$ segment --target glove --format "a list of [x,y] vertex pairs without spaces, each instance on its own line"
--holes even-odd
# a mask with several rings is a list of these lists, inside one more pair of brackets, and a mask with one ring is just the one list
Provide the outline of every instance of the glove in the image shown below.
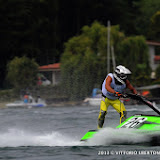
[[120,94],[122,93],[116,92],[113,94],[117,97],[122,97],[124,95]]

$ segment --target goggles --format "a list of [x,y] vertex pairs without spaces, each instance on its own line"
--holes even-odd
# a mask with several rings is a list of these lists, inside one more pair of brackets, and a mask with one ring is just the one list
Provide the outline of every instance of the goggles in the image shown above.
[[123,80],[126,79],[127,79],[127,75],[122,73],[117,75],[119,76],[118,77]]

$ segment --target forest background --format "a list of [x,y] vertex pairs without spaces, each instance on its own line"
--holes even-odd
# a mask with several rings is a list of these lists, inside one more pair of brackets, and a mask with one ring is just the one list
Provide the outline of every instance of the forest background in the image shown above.
[[[148,58],[148,50],[145,40],[160,41],[160,0],[75,0],[6,0],[0,0],[0,45],[0,70],[0,88],[5,89],[9,87],[15,87],[12,83],[8,83],[7,78],[9,69],[8,64],[16,57],[27,57],[35,61],[39,65],[54,64],[52,63],[61,62],[62,77],[65,90],[67,95],[72,99],[82,98],[88,95],[93,87],[100,86],[106,74],[107,70],[107,23],[109,19],[111,22],[111,43],[114,47],[115,56],[117,64],[122,64],[131,69],[133,73],[131,79],[136,86],[144,85],[151,83],[150,77],[151,71]],[[157,83],[160,76],[158,67],[157,72]],[[156,54],[160,53],[160,49],[157,47]],[[14,80],[14,76],[9,81]]]

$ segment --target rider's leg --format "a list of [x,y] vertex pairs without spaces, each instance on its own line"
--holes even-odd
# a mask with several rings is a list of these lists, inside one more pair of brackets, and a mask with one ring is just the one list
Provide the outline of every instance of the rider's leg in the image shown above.
[[112,105],[116,111],[120,114],[120,124],[124,121],[126,120],[127,116],[127,112],[123,103],[118,99],[117,100],[116,99]]
[[106,104],[106,100],[103,96],[101,102],[100,107],[100,111],[98,119],[98,129],[102,128],[105,120],[105,115],[106,117],[108,105]]

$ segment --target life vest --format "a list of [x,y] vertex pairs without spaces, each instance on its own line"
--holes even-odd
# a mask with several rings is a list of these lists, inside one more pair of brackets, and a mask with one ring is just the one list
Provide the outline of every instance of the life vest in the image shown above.
[[105,88],[106,82],[106,80],[109,75],[112,79],[111,85],[111,89],[112,88],[117,92],[118,92],[122,93],[126,87],[126,84],[124,84],[120,85],[115,83],[115,79],[112,73],[109,73],[105,79],[102,85],[102,94],[109,99],[115,100],[119,98],[115,96],[114,93],[112,93],[106,90],[108,89]]
[[28,103],[28,95],[24,95],[24,103]]

